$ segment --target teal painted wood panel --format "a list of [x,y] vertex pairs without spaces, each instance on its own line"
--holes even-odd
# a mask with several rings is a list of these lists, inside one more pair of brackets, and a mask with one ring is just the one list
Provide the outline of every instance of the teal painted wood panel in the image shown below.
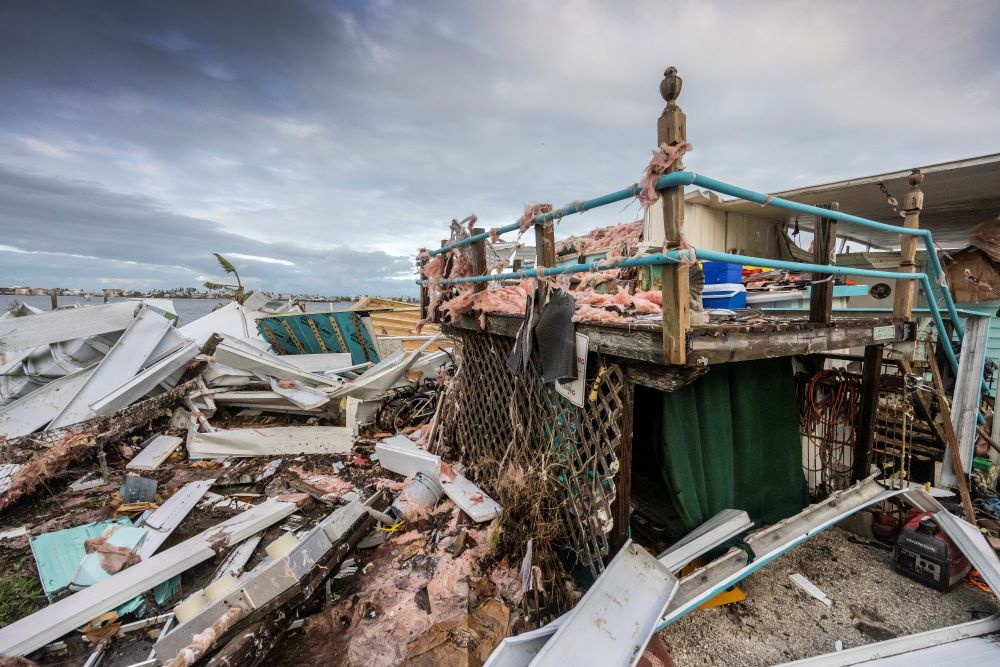
[[368,324],[368,313],[364,311],[331,311],[333,312],[288,314],[266,317],[257,320],[258,331],[269,342],[278,354],[350,353],[354,364],[369,362],[377,363],[380,358]]

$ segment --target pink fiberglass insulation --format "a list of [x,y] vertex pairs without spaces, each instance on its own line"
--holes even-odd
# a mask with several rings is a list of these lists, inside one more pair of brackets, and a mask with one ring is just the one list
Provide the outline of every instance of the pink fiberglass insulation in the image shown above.
[[441,307],[442,312],[446,313],[448,321],[452,322],[456,321],[463,315],[473,310],[491,313],[511,314],[522,315],[525,310],[528,291],[534,289],[533,280],[522,280],[519,284],[476,293],[472,284],[461,285],[457,296],[445,302]]
[[659,177],[665,174],[675,165],[679,168],[683,166],[682,161],[684,155],[693,148],[690,143],[683,143],[670,145],[663,143],[658,151],[653,151],[650,161],[645,170],[641,185],[641,190],[638,197],[644,207],[648,208],[660,198],[660,194],[655,188],[655,184]]
[[619,324],[625,321],[623,317],[616,312],[588,305],[579,305],[572,319],[573,322],[578,323],[582,322],[592,324]]
[[639,299],[643,299],[651,302],[662,308],[662,290],[651,290],[649,291],[636,292],[635,297]]
[[[409,645],[438,622],[463,618],[474,593],[473,583],[484,577],[504,583],[517,581],[516,573],[496,573],[495,568],[514,569],[504,564],[487,567],[492,547],[489,531],[485,529],[458,528],[456,521],[447,521],[459,512],[453,503],[445,500],[432,512],[435,524],[445,526],[438,541],[432,544],[428,539],[429,530],[412,530],[391,536],[373,554],[361,557],[371,562],[359,567],[357,584],[352,595],[346,595],[336,604],[308,619],[304,629],[303,646],[314,646],[323,651],[323,663],[378,667],[402,664],[406,658]],[[473,545],[454,558],[449,548],[463,530],[472,538]],[[497,586],[497,593],[511,609],[518,600],[511,598],[519,592],[512,586]]]
[[572,252],[588,255],[606,252],[610,260],[633,254],[635,247],[642,239],[644,224],[642,219],[634,222],[593,229],[584,237],[570,237],[557,243],[557,254]]

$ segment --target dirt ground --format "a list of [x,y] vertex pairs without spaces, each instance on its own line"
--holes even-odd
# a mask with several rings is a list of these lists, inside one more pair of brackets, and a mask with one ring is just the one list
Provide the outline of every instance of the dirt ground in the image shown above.
[[[678,667],[703,665],[745,667],[772,665],[834,651],[836,640],[841,640],[845,649],[888,638],[871,636],[879,625],[906,635],[982,618],[999,610],[996,598],[964,581],[949,593],[939,592],[892,571],[892,552],[836,527],[812,538],[740,583],[747,600],[711,609],[698,609],[660,633]],[[788,579],[794,573],[802,573],[833,601],[831,608],[810,597]],[[869,634],[859,631],[860,624]]]

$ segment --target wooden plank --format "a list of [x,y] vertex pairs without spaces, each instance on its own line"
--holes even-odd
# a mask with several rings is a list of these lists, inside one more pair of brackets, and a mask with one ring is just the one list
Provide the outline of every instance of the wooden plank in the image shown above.
[[945,393],[941,374],[933,350],[929,349],[927,355],[942,421],[943,428],[947,442],[947,457],[950,461],[967,520],[975,526],[976,521],[975,514],[969,493],[968,482],[961,460],[959,450],[959,443],[953,426],[947,397]]
[[137,455],[126,464],[126,469],[145,471],[154,470],[168,458],[184,441],[179,437],[160,434],[150,438]]
[[865,348],[862,381],[860,407],[855,434],[855,445],[853,455],[852,481],[859,481],[865,479],[869,476],[869,455],[873,442],[881,378],[883,349],[883,345],[870,345]]
[[[725,335],[717,337],[693,336],[689,339],[688,365],[706,365],[755,359],[790,356],[865,346],[880,343],[900,342],[913,339],[914,326],[906,322],[898,322],[890,325],[829,327],[798,331]],[[892,327],[892,336],[883,333],[880,329]]]
[[[952,404],[952,424],[957,439],[959,455],[963,465],[962,470],[965,474],[971,473],[971,460],[974,454],[975,442],[977,438],[976,427],[981,400],[981,391],[984,365],[986,356],[991,316],[984,315],[967,317],[958,370],[955,381]],[[951,484],[954,471],[947,460],[942,471],[942,484]]]
[[[904,228],[919,229],[919,216],[923,206],[924,196],[920,188],[924,176],[919,169],[915,169],[909,176],[908,181],[911,187],[904,199]],[[893,308],[894,316],[900,318],[911,318],[915,286],[913,280],[897,280]],[[915,273],[915,260],[917,244],[916,236],[904,235],[901,238],[901,251],[899,267],[899,273]]]
[[[485,239],[473,243],[472,248],[473,252],[472,267],[472,276],[484,276],[487,272],[486,259]],[[474,283],[474,292],[480,292],[485,291],[487,287],[487,282]],[[476,235],[485,233],[485,228],[471,228],[471,234]]]
[[[828,323],[832,321],[833,292],[833,286],[832,274],[814,274],[811,288],[809,321],[815,323]],[[813,263],[827,265],[833,263],[836,245],[836,232],[837,224],[835,220],[828,218],[820,218],[815,230],[813,244]],[[832,210],[839,210],[839,205],[834,202],[820,206]],[[826,282],[817,282],[817,275],[821,276]]]
[[662,353],[665,364],[684,365],[687,359],[687,346],[686,337],[690,319],[690,295],[688,266],[680,264],[662,266],[661,279],[663,323]]
[[708,372],[708,367],[674,366],[666,366],[633,360],[628,360],[623,366],[625,377],[632,383],[666,392],[673,392],[687,385]]
[[624,392],[622,435],[620,442],[620,451],[616,452],[618,460],[618,469],[614,478],[615,497],[612,506],[613,526],[609,541],[609,550],[608,559],[613,558],[628,541],[630,532],[632,463],[632,429],[634,398],[634,384],[626,381]]
[[[707,335],[711,327],[697,328],[687,338],[687,367],[694,367],[738,361],[816,353],[874,344],[912,340],[915,328],[911,322],[898,322],[888,323],[884,320],[858,320],[864,324],[849,326],[836,325],[801,331]],[[575,331],[589,336],[591,352],[663,365],[662,334],[657,328],[634,325],[631,329],[580,324]],[[514,338],[521,321],[518,316],[487,315],[485,331]],[[459,321],[444,327],[446,333],[460,336],[462,331],[480,332],[477,319],[466,316]],[[890,327],[892,332],[891,336],[881,331]]]
[[550,221],[535,226],[536,267],[554,267],[556,263],[554,228],[554,223]]

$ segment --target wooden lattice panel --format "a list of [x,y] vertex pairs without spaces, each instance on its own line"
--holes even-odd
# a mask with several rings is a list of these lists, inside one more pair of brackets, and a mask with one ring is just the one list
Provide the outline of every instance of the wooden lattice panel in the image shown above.
[[[612,527],[612,504],[616,494],[614,481],[623,434],[626,381],[620,368],[613,363],[606,366],[594,401],[588,399],[584,408],[578,408],[556,392],[552,384],[544,385],[534,365],[515,379],[505,364],[514,340],[492,334],[462,331],[460,369],[443,405],[436,443],[455,448],[476,479],[489,489],[486,480],[499,478],[512,462],[528,465],[542,457],[547,461],[551,482],[560,491],[563,545],[597,576],[603,569],[603,559],[608,553],[608,534]],[[588,369],[588,393],[602,365],[593,354]]]

